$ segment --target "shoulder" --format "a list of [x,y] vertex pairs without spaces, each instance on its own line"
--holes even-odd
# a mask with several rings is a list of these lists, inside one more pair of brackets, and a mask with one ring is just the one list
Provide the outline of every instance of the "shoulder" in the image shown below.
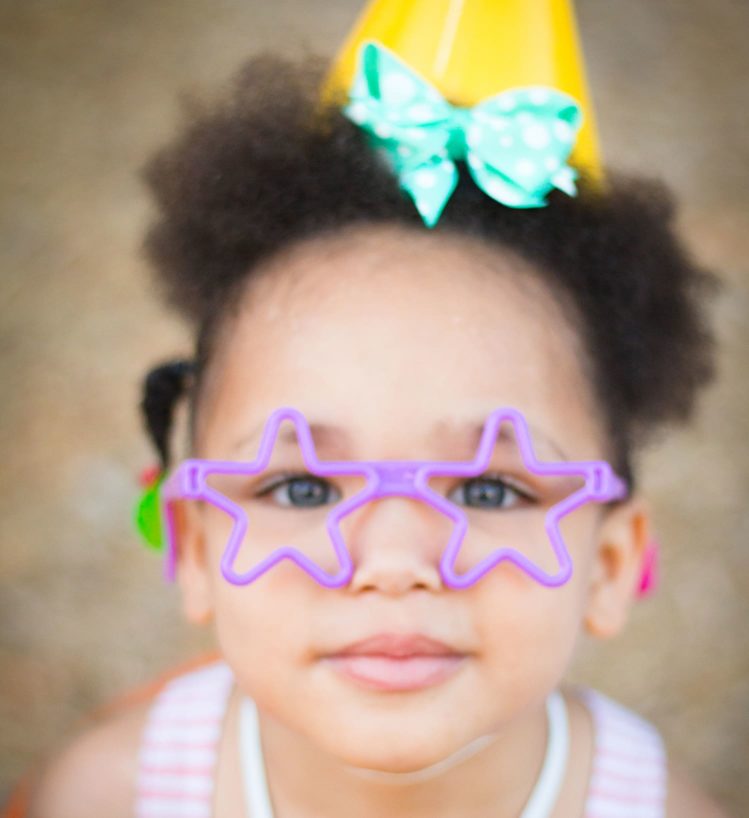
[[729,818],[728,814],[698,786],[694,783],[688,774],[681,768],[669,762],[668,768],[665,818]]
[[[83,730],[28,776],[28,785],[21,801],[22,814],[28,818],[108,818],[131,818],[136,804],[136,789],[142,740],[156,710],[176,710],[182,715],[197,708],[196,698],[221,710],[226,691],[231,687],[232,673],[214,650],[174,667],[149,682],[131,690],[104,705],[92,725]],[[174,741],[178,747],[181,738]]]
[[[591,781],[593,791],[601,790],[615,798],[630,796],[640,787],[644,796],[652,797],[653,781],[652,775],[655,769],[661,782],[659,788],[663,794],[662,813],[665,818],[729,818],[728,814],[705,792],[695,783],[693,778],[671,757],[663,737],[655,725],[638,713],[599,691],[591,688],[576,687],[578,694],[582,697],[594,719],[596,735],[596,754]],[[597,803],[597,796],[592,794],[590,803]]]
[[151,702],[144,702],[130,707],[81,732],[50,758],[39,771],[32,789],[29,818],[100,818],[105,815],[109,818],[131,818],[133,811],[138,752],[142,735]]

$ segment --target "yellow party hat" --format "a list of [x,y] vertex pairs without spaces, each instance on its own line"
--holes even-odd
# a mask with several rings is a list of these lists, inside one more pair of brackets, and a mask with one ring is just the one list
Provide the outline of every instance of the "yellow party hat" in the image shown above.
[[582,109],[583,119],[569,162],[595,181],[602,181],[603,174],[594,118],[571,0],[371,0],[361,14],[339,52],[322,88],[322,101],[331,101],[350,87],[355,75],[359,49],[364,41],[375,40],[393,52],[456,106],[472,106],[484,99],[512,88],[527,86],[547,86],[572,96]]

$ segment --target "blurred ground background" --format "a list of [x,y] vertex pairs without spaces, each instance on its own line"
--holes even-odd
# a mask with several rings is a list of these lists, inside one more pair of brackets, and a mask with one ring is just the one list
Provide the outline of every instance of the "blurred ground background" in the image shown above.
[[[155,361],[189,349],[184,331],[150,293],[138,246],[150,207],[135,173],[145,157],[169,136],[178,120],[178,91],[193,88],[209,91],[225,80],[245,56],[266,46],[297,55],[303,48],[333,54],[362,6],[361,0],[276,0],[272,3],[249,0],[6,0],[0,4],[0,166],[2,403],[0,425],[2,451],[0,585],[0,799],[27,764],[68,736],[84,712],[209,645],[208,635],[180,623],[175,589],[162,583],[160,559],[140,547],[129,524],[140,468],[152,460],[136,412],[141,374]],[[578,15],[606,159],[615,167],[663,176],[681,198],[680,228],[694,254],[721,272],[727,286],[715,308],[721,339],[720,381],[704,399],[694,424],[663,439],[644,457],[644,477],[664,547],[664,583],[657,596],[639,605],[627,633],[613,644],[584,646],[572,677],[598,687],[656,722],[675,756],[736,815],[749,815],[749,715],[748,578],[749,393],[749,92],[749,3],[741,0],[578,0]]]

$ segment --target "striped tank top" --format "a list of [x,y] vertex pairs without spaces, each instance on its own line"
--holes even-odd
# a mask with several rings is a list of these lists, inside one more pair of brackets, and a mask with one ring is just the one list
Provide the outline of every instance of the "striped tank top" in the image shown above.
[[[135,808],[135,818],[213,818],[214,775],[223,720],[234,679],[230,668],[222,660],[172,679],[158,694],[149,711],[139,753]],[[592,715],[595,728],[595,743],[591,774],[582,818],[664,818],[667,768],[664,744],[656,728],[637,714],[592,688],[578,687],[577,692]]]

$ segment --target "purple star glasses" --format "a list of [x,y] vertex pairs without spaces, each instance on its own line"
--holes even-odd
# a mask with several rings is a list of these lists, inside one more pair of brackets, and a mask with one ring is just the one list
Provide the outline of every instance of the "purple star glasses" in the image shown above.
[[[562,586],[572,575],[572,562],[560,530],[561,519],[587,502],[601,503],[626,497],[627,486],[606,461],[540,461],[535,454],[526,420],[520,411],[506,406],[492,411],[486,420],[474,460],[467,461],[386,460],[378,461],[318,461],[310,428],[301,412],[289,406],[276,409],[267,420],[256,458],[250,462],[185,459],[163,483],[159,500],[166,538],[165,577],[174,580],[177,549],[173,502],[179,500],[203,500],[223,513],[227,539],[220,566],[223,576],[234,585],[247,585],[285,559],[295,563],[325,588],[347,586],[355,569],[343,529],[349,517],[372,501],[399,496],[419,501],[439,513],[441,522],[448,526],[438,567],[445,585],[455,589],[468,588],[502,561],[510,561],[543,586]],[[269,469],[282,422],[292,422],[308,477],[325,484],[320,478],[334,477],[350,484],[357,478],[363,486],[333,505],[311,507],[274,505],[267,500],[268,490],[248,487],[248,478],[256,478]],[[479,492],[478,499],[518,497],[516,505],[466,507],[454,502],[434,487],[446,478],[475,478],[470,487],[482,486],[490,492]],[[492,482],[489,472],[505,473],[512,459],[514,473],[523,473],[547,488],[536,491],[521,488],[505,479]],[[496,467],[498,452],[504,461]]]

